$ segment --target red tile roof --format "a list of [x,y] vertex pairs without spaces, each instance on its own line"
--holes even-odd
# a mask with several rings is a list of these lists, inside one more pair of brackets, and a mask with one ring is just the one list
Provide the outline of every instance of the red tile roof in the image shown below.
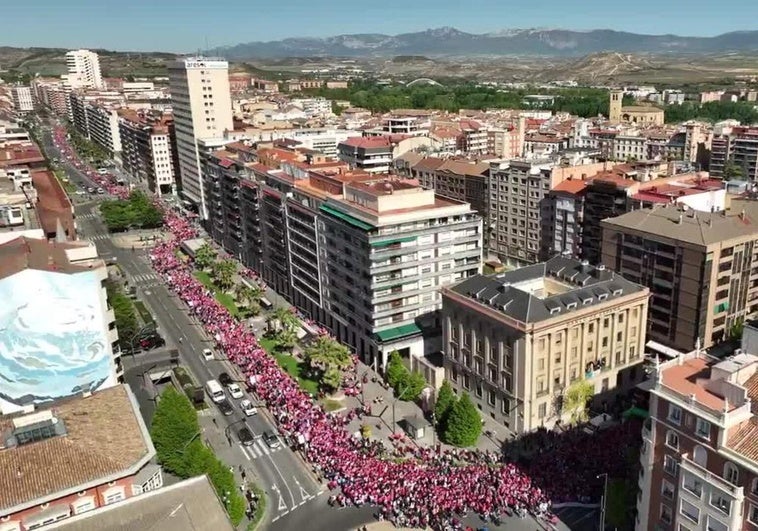
[[580,179],[566,179],[554,187],[552,191],[557,192],[561,192],[573,194],[581,194],[586,190],[587,186],[587,181]]
[[65,231],[67,238],[71,240],[75,239],[76,235],[71,203],[61,184],[51,171],[34,171],[32,175],[32,183],[37,193],[37,203],[35,207],[41,225],[46,235],[57,233],[58,221]]

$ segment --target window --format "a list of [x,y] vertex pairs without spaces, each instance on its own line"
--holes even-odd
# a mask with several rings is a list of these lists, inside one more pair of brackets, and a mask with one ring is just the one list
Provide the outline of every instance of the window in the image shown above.
[[666,435],[666,445],[671,448],[678,451],[679,447],[679,440],[678,435],[676,432],[669,430]]
[[677,425],[681,425],[682,410],[677,406],[670,403],[668,410],[668,420],[673,423]]
[[668,481],[664,480],[662,482],[662,496],[667,499],[673,500],[674,496],[674,485]]
[[544,419],[547,415],[547,403],[543,403],[538,405],[538,418],[540,419]]
[[90,496],[90,498],[80,500],[73,504],[73,510],[74,514],[80,514],[95,508],[94,500]]
[[590,333],[590,334],[594,333],[594,323],[589,323],[588,328],[588,333]]
[[700,445],[696,445],[693,452],[693,461],[700,466],[707,469],[707,451],[704,447]]
[[682,484],[683,489],[695,496],[699,498],[701,497],[703,484],[701,480],[692,474],[685,473]]
[[758,478],[757,478],[753,480],[751,486],[751,493],[754,495],[758,496]]
[[708,516],[707,521],[707,531],[728,531],[729,527],[725,524],[716,519],[711,516]]
[[710,437],[710,423],[701,418],[697,418],[696,425],[696,435],[702,438],[706,438],[706,439]]
[[700,510],[694,505],[686,500],[682,500],[680,506],[680,513],[687,519],[696,524],[699,523]]
[[716,489],[712,489],[711,495],[710,504],[719,510],[726,515],[729,515],[731,511],[731,499],[724,493]]
[[724,473],[723,477],[729,482],[735,485],[737,485],[739,481],[739,472],[737,466],[730,462],[726,462],[724,466]]
[[676,474],[676,470],[677,464],[676,460],[672,457],[668,455],[664,455],[664,471],[669,474],[674,475]]
[[671,508],[666,505],[661,504],[660,511],[660,520],[668,524],[672,522],[673,517]]
[[748,520],[752,523],[758,525],[758,506],[756,505],[751,504],[749,508],[748,516]]
[[120,501],[124,499],[123,489],[113,489],[105,492],[105,503],[106,505]]

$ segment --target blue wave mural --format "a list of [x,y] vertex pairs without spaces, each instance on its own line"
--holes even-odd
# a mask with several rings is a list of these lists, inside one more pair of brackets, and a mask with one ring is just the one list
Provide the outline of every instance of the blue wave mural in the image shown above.
[[96,273],[90,271],[72,274],[27,269],[0,281],[0,408],[6,413],[27,404],[46,402],[111,385],[116,383],[111,346],[107,336],[107,326],[101,294],[100,281]]

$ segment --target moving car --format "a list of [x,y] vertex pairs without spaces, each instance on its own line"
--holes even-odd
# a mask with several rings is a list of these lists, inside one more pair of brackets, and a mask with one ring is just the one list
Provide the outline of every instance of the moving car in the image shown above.
[[264,432],[263,437],[264,442],[272,449],[279,448],[281,444],[281,442],[273,431]]
[[208,395],[209,395],[213,402],[219,403],[226,400],[226,398],[223,389],[217,380],[210,380],[206,382],[206,391]]
[[252,416],[257,414],[257,410],[249,399],[245,399],[240,402],[240,407],[243,412],[246,416]]
[[225,416],[229,416],[233,414],[234,410],[232,403],[225,399],[217,403],[217,407],[218,407],[220,412]]
[[232,398],[236,399],[240,399],[244,397],[244,395],[240,387],[237,383],[232,383],[227,386],[227,388]]
[[205,361],[210,361],[214,359],[214,355],[212,350],[207,348],[205,350],[204,348],[202,354]]
[[233,381],[233,379],[225,372],[221,372],[223,373],[219,374],[218,379],[219,383],[224,386],[229,386]]
[[108,173],[108,170],[105,168],[100,168],[97,170],[99,174],[104,175]]
[[244,446],[251,446],[254,442],[255,438],[253,434],[247,426],[241,428],[238,432],[238,439],[240,443]]

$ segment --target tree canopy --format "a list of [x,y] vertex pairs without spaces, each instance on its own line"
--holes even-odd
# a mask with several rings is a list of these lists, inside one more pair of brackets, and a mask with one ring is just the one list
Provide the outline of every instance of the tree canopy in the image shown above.
[[456,396],[449,381],[444,380],[440,388],[437,393],[434,412],[436,419],[438,429],[440,432],[444,432],[450,410],[457,400]]
[[448,415],[445,428],[443,432],[443,441],[454,446],[463,447],[474,446],[480,436],[482,427],[480,415],[471,400],[468,394],[464,393],[452,406]]
[[213,263],[211,271],[216,285],[223,291],[225,292],[231,289],[234,285],[234,277],[237,271],[237,265],[235,261],[231,259],[225,259]]
[[571,416],[571,422],[574,423],[582,422],[587,420],[587,404],[594,394],[594,387],[592,383],[586,380],[581,380],[572,384],[566,391],[562,406],[563,412],[568,412]]
[[138,330],[138,322],[135,310],[131,300],[123,291],[120,285],[108,279],[105,285],[108,300],[114,312],[115,320],[121,349],[126,350],[131,348],[131,341]]
[[697,102],[685,102],[681,104],[673,104],[665,106],[665,118],[668,123],[677,123],[690,120],[701,120],[713,122],[729,119],[739,120],[742,124],[750,124],[758,122],[758,111],[752,103],[748,102],[727,102],[716,101],[701,104]]
[[214,263],[218,255],[217,251],[212,246],[207,243],[205,243],[199,247],[195,253],[194,260],[196,267],[202,270],[208,270]]
[[100,209],[109,232],[119,232],[135,228],[140,229],[160,228],[163,224],[163,215],[160,211],[150,200],[144,192],[134,190],[127,200],[110,200],[101,202]]
[[333,390],[338,388],[342,380],[342,373],[351,366],[351,355],[350,351],[346,346],[327,336],[320,336],[306,346],[303,352],[304,360],[309,367],[310,371],[319,381],[322,387]]
[[188,398],[169,385],[161,395],[151,425],[151,437],[156,450],[158,461],[165,469],[182,478],[187,478],[207,474],[219,497],[224,503],[230,518],[235,526],[241,522],[245,511],[245,501],[236,485],[233,472],[217,458],[211,449],[202,442],[197,414]]
[[397,351],[393,351],[390,355],[388,362],[386,373],[388,382],[394,391],[395,397],[401,400],[412,401],[416,400],[427,385],[427,383],[423,375],[417,371],[410,372],[403,362],[401,356]]

